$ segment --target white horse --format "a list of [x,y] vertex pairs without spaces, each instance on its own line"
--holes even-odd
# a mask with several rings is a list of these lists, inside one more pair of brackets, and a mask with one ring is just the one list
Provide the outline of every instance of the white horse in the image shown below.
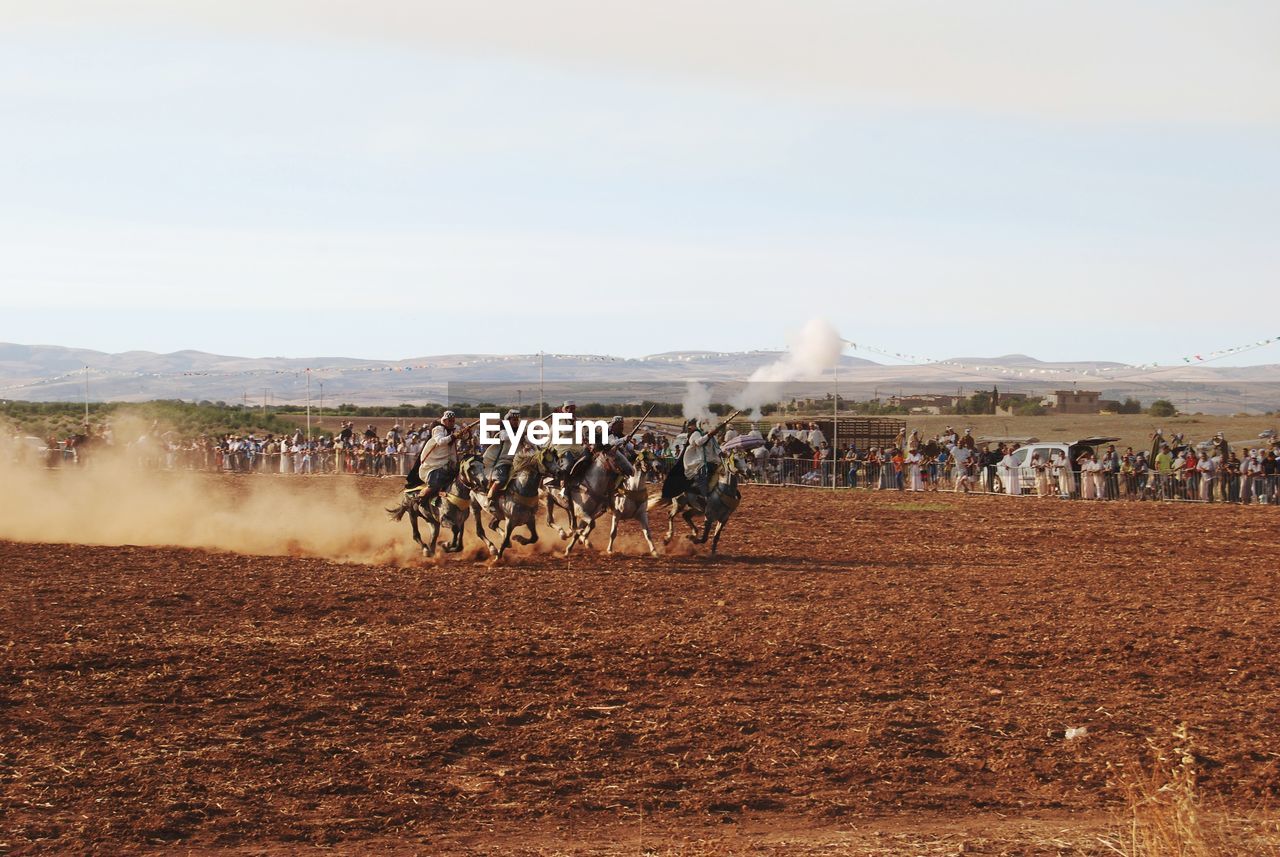
[[656,557],[658,554],[652,539],[648,515],[648,490],[646,486],[648,475],[654,470],[652,453],[646,449],[639,453],[634,464],[634,473],[624,481],[618,494],[614,496],[612,520],[606,553],[612,554],[620,520],[637,520],[640,524],[650,555]]

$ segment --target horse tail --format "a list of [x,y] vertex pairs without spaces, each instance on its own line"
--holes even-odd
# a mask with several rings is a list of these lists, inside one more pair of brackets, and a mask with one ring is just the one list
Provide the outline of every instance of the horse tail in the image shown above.
[[385,510],[391,519],[398,522],[406,515],[416,502],[417,499],[407,494],[402,497],[400,505],[395,508]]
[[660,494],[649,499],[646,506],[646,510],[649,511],[669,505],[672,501],[668,498],[664,498]]

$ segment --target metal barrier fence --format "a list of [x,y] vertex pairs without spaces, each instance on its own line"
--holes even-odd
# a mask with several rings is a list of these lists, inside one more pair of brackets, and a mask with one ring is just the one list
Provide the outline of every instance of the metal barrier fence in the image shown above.
[[[338,474],[404,476],[413,464],[413,456],[406,452],[389,453],[368,451],[357,447],[331,447],[270,452],[191,447],[162,448],[152,446],[118,449],[132,462],[143,469],[275,474]],[[103,450],[90,448],[82,457],[76,449],[57,449],[27,455],[22,460],[42,464],[46,467],[78,467],[91,462]]]
[[[1280,475],[1256,475],[1231,472],[1208,475],[1198,472],[1177,473],[1058,470],[1048,468],[1041,472],[1026,466],[1017,469],[1018,494],[1053,496],[1065,499],[1123,501],[1140,500],[1280,504]],[[921,465],[918,481],[908,468],[900,468],[889,462],[816,461],[799,458],[770,458],[761,466],[756,463],[750,482],[765,485],[800,487],[875,490],[925,491],[942,490],[1010,495],[1013,480],[1005,467],[968,467],[963,482],[953,466],[935,461]]]
[[[1017,494],[1087,500],[1128,501],[1146,500],[1280,505],[1280,476],[1225,471],[1210,473],[1195,471],[1160,472],[1086,471],[1049,467],[1040,469],[1025,465],[1016,469]],[[1003,466],[969,467],[962,475],[948,462],[929,461],[920,466],[918,480],[910,470],[885,461],[812,460],[807,458],[767,457],[762,464],[752,457],[750,474],[745,481],[762,485],[836,489],[916,491],[967,491],[992,494],[1010,494],[1015,480]],[[357,448],[329,447],[312,450],[264,453],[204,448],[153,449],[133,454],[137,464],[152,469],[287,474],[342,474],[402,477],[413,464],[409,453],[379,454]],[[82,462],[60,450],[50,450],[45,466],[76,466]],[[675,464],[677,459],[661,458],[662,472]]]

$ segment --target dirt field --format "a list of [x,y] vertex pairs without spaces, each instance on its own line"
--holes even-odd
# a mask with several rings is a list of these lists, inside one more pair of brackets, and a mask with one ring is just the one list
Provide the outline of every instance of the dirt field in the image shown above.
[[[1183,721],[1190,724],[1205,802],[1245,812],[1273,806],[1280,795],[1280,614],[1275,598],[1280,522],[1275,509],[936,497],[749,489],[714,561],[701,554],[640,557],[632,536],[628,556],[516,554],[500,567],[470,556],[428,565],[384,566],[167,547],[0,543],[0,852],[119,853],[157,847],[240,853],[491,853],[1014,854],[1097,853],[1119,796],[1110,785]],[[388,504],[393,481],[356,480],[368,504]],[[244,488],[227,477],[209,477],[209,494]],[[319,490],[319,479],[288,482],[298,496]]]

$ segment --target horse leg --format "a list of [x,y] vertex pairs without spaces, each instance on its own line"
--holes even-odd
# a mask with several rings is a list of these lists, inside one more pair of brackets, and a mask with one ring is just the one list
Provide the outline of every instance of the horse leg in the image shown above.
[[572,495],[571,489],[566,488],[564,495],[566,501],[565,506],[569,521],[571,531],[576,531],[579,526],[575,505]]
[[490,554],[493,555],[497,553],[497,548],[489,538],[483,527],[481,511],[477,505],[473,503],[472,513],[474,517],[474,524],[476,535],[485,545]]
[[673,502],[668,514],[668,529],[663,541],[664,545],[669,544],[674,535],[674,523],[678,508],[678,502]]
[[566,497],[566,503],[565,508],[569,517],[569,528],[567,530],[557,525],[557,530],[559,535],[562,540],[568,539],[571,533],[576,532],[577,528],[576,518],[573,511],[574,502],[571,497]]
[[465,519],[459,520],[457,514],[452,514],[449,519],[452,537],[442,550],[447,553],[458,552],[461,548],[462,537],[465,523]]
[[564,556],[568,556],[580,538],[580,531],[575,527],[568,532],[568,543],[565,548]]
[[420,548],[425,556],[430,556],[432,552],[428,550],[427,546],[422,539],[418,522],[419,515],[416,506],[410,508],[408,513],[409,515],[413,538]]
[[726,523],[727,523],[727,519],[716,522],[716,524],[714,536],[712,542],[710,552],[715,555],[717,549],[718,543]]
[[613,547],[619,527],[619,520],[616,512],[612,515],[612,519],[608,542],[606,548],[606,554],[613,554]]
[[505,527],[503,528],[504,534],[503,540],[497,550],[496,555],[498,559],[502,558],[505,551],[510,545],[512,538],[512,532],[513,526],[511,518],[507,518]]
[[637,516],[637,519],[642,529],[642,533],[648,546],[650,555],[657,558],[658,553],[652,539],[647,511],[647,509],[641,507]]
[[[698,534],[698,529],[693,520],[693,508],[687,508],[684,512],[682,516],[690,530],[691,536],[695,538]],[[705,537],[704,535],[703,541],[705,541]]]
[[558,503],[554,494],[554,486],[546,488],[546,523],[548,527],[555,525],[554,508]]
[[516,535],[512,537],[513,539],[521,544],[526,545],[537,542],[539,538],[536,528],[536,512],[530,515],[530,519],[526,525],[530,533],[528,537]]
[[432,532],[429,545],[429,549],[425,552],[429,556],[433,556],[435,552],[441,526],[440,518],[431,518],[430,523]]
[[700,537],[696,537],[692,540],[699,544],[705,544],[711,533],[713,522],[711,518],[707,517],[704,521],[704,526]]
[[587,522],[584,528],[581,540],[583,545],[587,547],[591,547],[589,539],[596,525],[596,519],[591,517]]

